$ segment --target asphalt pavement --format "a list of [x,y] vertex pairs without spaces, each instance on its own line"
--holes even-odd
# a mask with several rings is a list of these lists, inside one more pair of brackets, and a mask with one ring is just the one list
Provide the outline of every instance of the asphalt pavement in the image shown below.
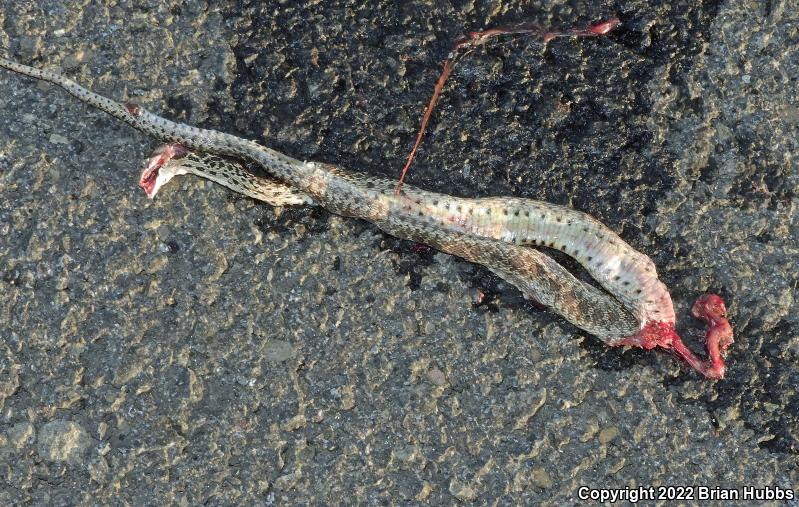
[[26,64],[54,68],[95,91],[187,123],[248,137],[301,159],[324,161],[377,175],[397,178],[451,43],[465,31],[526,21],[554,27],[583,26],[618,14],[623,24],[607,37],[587,39],[498,38],[462,58],[444,91],[408,180],[416,186],[465,196],[516,195],[569,205],[596,216],[653,259],[674,300],[681,334],[699,352],[704,329],[688,313],[694,299],[708,290],[724,296],[736,334],[724,381],[708,382],[665,353],[612,349],[531,302],[483,268],[385,235],[371,225],[313,209],[271,208],[194,177],[176,178],[150,202],[136,184],[140,163],[158,143],[73,99],[56,87],[0,71],[0,502],[4,505],[416,505],[421,504],[568,505],[600,498],[647,504],[705,504],[704,496],[771,495],[770,505],[799,505],[799,196],[799,18],[792,2],[482,2],[297,1],[245,2],[95,2],[9,0],[0,11],[0,52]]

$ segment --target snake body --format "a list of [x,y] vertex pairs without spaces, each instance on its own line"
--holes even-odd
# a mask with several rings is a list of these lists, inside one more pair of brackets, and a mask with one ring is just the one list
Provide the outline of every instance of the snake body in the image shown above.
[[[326,163],[301,161],[241,137],[170,121],[133,104],[121,104],[87,90],[63,75],[0,58],[0,67],[58,85],[78,99],[161,141],[173,144],[153,155],[139,182],[151,198],[173,175],[192,173],[217,182],[243,194],[274,204],[318,204],[337,214],[368,220],[389,234],[425,244],[483,265],[520,289],[527,296],[547,305],[571,322],[611,345],[672,348],[677,335],[673,332],[675,316],[669,292],[658,278],[654,264],[599,221],[579,211],[545,202],[509,197],[467,199],[427,191],[407,185],[396,195],[394,181],[353,172]],[[560,250],[578,261],[605,291],[579,280],[548,255],[529,246],[545,246]],[[258,178],[223,156],[255,163],[269,172],[270,179]],[[723,361],[720,372],[702,373],[717,378],[723,375]]]

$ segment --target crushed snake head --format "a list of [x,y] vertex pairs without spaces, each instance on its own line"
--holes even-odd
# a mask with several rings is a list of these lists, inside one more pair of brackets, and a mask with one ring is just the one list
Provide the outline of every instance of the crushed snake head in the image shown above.
[[172,160],[178,160],[186,156],[189,152],[182,146],[178,144],[168,144],[160,147],[154,151],[152,155],[148,158],[139,178],[139,187],[144,190],[148,198],[153,199],[161,187],[167,183],[175,176],[188,173],[181,165],[172,164],[165,167],[166,163]]

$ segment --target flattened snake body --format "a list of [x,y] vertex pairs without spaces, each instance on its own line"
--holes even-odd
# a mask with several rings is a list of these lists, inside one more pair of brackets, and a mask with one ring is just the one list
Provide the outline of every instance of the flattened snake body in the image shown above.
[[[649,349],[659,347],[671,350],[708,378],[723,378],[725,368],[722,355],[733,340],[722,298],[709,294],[701,296],[691,309],[694,316],[706,321],[708,360],[701,359],[685,346],[674,329],[675,316],[669,291],[657,276],[655,266],[647,256],[635,250],[607,227],[588,215],[566,207],[528,199],[505,197],[467,199],[426,191],[406,185],[401,193],[395,194],[395,181],[347,171],[330,164],[300,161],[246,139],[220,132],[176,123],[149,112],[132,103],[121,104],[87,90],[62,75],[0,58],[0,67],[58,85],[78,99],[109,114],[135,128],[168,144],[155,152],[142,172],[139,184],[151,198],[175,175],[190,173],[215,181],[233,190],[274,205],[297,204],[318,204],[337,214],[365,219],[389,234],[421,243],[483,265],[521,290],[526,296],[546,305],[572,323],[613,346],[628,345]],[[576,259],[605,291],[580,281],[547,254],[530,246],[555,248]],[[269,172],[270,179],[254,176],[230,158],[252,162]]]

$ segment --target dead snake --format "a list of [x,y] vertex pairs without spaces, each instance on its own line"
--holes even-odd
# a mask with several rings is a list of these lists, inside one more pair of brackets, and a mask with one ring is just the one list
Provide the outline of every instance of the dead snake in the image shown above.
[[[192,173],[216,182],[238,192],[275,205],[316,203],[336,214],[368,220],[389,234],[425,244],[484,266],[520,289],[525,296],[551,308],[567,320],[613,346],[628,345],[649,349],[659,347],[671,350],[708,378],[723,378],[725,368],[722,355],[733,340],[722,298],[709,294],[699,297],[691,312],[708,324],[706,342],[709,358],[703,361],[684,345],[674,329],[675,316],[669,291],[659,280],[653,262],[591,216],[563,206],[521,198],[505,197],[467,199],[426,191],[407,185],[396,195],[394,181],[345,170],[330,164],[301,161],[237,136],[173,122],[149,112],[133,103],[121,104],[87,90],[63,75],[0,58],[0,67],[58,85],[78,99],[105,112],[147,134],[169,144],[154,153],[141,175],[140,184],[150,198],[176,174]],[[544,246],[557,249],[576,259],[606,291],[580,281],[548,255],[529,246]],[[264,168],[274,180],[255,176],[224,156],[252,162]]]

